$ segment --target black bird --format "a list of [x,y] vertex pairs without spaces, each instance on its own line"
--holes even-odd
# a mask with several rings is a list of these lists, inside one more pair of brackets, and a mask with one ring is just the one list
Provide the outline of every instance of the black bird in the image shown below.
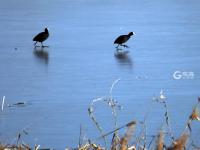
[[135,34],[134,32],[131,32],[127,35],[120,35],[114,42],[114,44],[118,44],[118,45],[116,48],[120,47],[119,46],[120,45],[125,47],[129,47],[126,45],[121,45],[126,42],[127,42],[132,35],[136,35]]
[[47,28],[45,28],[44,32],[42,32],[36,35],[33,39],[33,41],[37,41],[33,44],[36,46],[37,42],[40,42],[42,45],[42,47],[44,47],[43,44],[43,40],[44,41],[49,37],[49,33]]

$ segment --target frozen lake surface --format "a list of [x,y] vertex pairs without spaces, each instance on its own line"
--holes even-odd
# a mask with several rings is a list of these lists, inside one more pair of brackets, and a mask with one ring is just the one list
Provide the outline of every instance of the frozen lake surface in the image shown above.
[[[84,126],[84,131],[87,137],[91,139],[97,138],[99,134],[87,113],[87,109],[92,99],[107,95],[110,87],[114,80],[121,79],[113,90],[113,96],[123,107],[118,116],[119,124],[123,124],[133,120],[142,120],[148,110],[154,95],[159,95],[160,90],[163,89],[167,97],[173,132],[177,138],[185,127],[185,123],[200,93],[200,68],[199,64],[200,58],[200,0],[189,1],[183,0],[152,1],[146,0],[100,0],[31,0],[1,0],[0,5],[0,31],[1,35],[0,46],[0,98],[6,96],[4,112],[0,112],[0,142],[14,143],[19,132],[26,130],[28,135],[23,134],[22,139],[33,146],[36,142],[44,147],[51,147],[63,150],[66,146],[77,147],[80,123]],[[161,106],[154,103],[151,110],[147,121],[149,134],[157,133],[164,122],[164,112]],[[114,39],[121,34],[126,34],[131,31],[137,33],[126,43],[129,47],[127,58],[115,57],[115,47],[113,43]],[[111,112],[107,106],[100,104],[95,108],[97,117],[105,132],[110,131],[113,127]],[[47,25],[51,36],[43,43],[50,46],[41,52],[39,46],[35,51],[32,39],[37,33],[42,31]],[[188,72],[193,72],[193,78],[176,80],[172,77],[175,71]],[[26,102],[25,107],[6,107],[11,103]],[[199,139],[200,129],[196,123],[193,128],[194,132],[193,136]]]

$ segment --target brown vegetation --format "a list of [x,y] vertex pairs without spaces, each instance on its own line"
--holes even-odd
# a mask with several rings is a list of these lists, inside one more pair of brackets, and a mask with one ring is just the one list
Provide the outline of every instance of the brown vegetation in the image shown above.
[[[163,127],[157,134],[151,136],[152,138],[151,140],[147,140],[146,122],[147,116],[145,117],[144,121],[131,121],[123,125],[118,126],[117,121],[117,112],[121,107],[118,103],[112,96],[112,90],[114,86],[119,80],[118,78],[113,84],[110,89],[109,96],[101,97],[93,100],[88,109],[88,113],[90,118],[100,133],[100,137],[94,140],[88,139],[88,141],[81,141],[81,137],[82,131],[80,131],[79,146],[76,150],[103,150],[107,149],[114,150],[179,150],[194,149],[198,149],[198,146],[194,142],[191,135],[192,130],[191,123],[194,121],[199,120],[199,113],[198,109],[200,101],[200,98],[198,98],[198,101],[188,118],[185,129],[181,134],[180,137],[175,140],[172,132],[167,102],[166,97],[162,90],[159,97],[153,99],[158,103],[162,105],[165,111],[164,116],[163,114],[164,125],[162,125],[166,127],[163,131]],[[96,102],[103,102],[107,104],[111,109],[114,120],[114,126],[112,131],[104,133],[103,129],[100,125],[95,116],[95,111],[94,106]],[[0,150],[29,150],[31,149],[28,145],[19,143],[21,136],[19,133],[17,140],[17,145],[12,145],[0,144]],[[101,140],[102,138],[104,142],[104,146],[98,145],[96,141]],[[135,134],[136,126],[141,131],[138,136]],[[119,130],[122,130],[125,129],[125,133],[121,137],[119,134]],[[112,135],[111,143],[107,141],[107,137]],[[35,146],[34,150],[39,150],[39,146]],[[167,145],[168,142],[172,143]],[[142,125],[140,129],[140,124]],[[82,128],[79,129],[82,130]]]

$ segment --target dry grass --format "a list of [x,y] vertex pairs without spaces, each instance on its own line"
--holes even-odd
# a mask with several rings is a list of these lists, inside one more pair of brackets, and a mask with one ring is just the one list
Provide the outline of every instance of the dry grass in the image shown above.
[[[123,125],[118,126],[117,121],[117,110],[120,106],[118,102],[114,99],[112,95],[112,91],[114,87],[119,80],[118,78],[112,85],[110,89],[109,96],[102,97],[92,100],[92,101],[88,109],[89,116],[94,124],[97,128],[100,134],[99,138],[93,140],[89,139],[82,143],[82,128],[80,128],[80,132],[79,147],[75,150],[104,150],[108,149],[113,150],[184,150],[198,147],[193,141],[191,134],[192,128],[192,122],[197,120],[200,121],[200,118],[198,109],[200,101],[200,97],[198,97],[198,102],[192,110],[192,114],[188,115],[188,119],[186,122],[186,126],[185,130],[181,133],[180,137],[175,140],[172,133],[170,120],[167,102],[166,100],[167,98],[162,90],[159,97],[155,101],[161,103],[165,112],[163,116],[163,121],[165,125],[165,130],[161,130],[153,135],[148,137],[152,137],[152,140],[147,140],[148,134],[146,128],[146,123],[147,115],[143,122],[141,127],[137,125],[136,121],[131,121]],[[94,105],[98,102],[103,102],[107,104],[111,109],[111,113],[114,119],[113,129],[109,132],[105,133],[103,129],[95,116],[95,110]],[[28,145],[20,143],[21,137],[19,133],[17,140],[17,145],[10,145],[0,144],[0,150],[29,150],[31,149]],[[100,139],[104,139],[104,146],[96,144]],[[141,131],[138,136],[135,134],[136,126]],[[119,130],[123,130],[124,133],[122,137],[118,134]],[[107,137],[112,135],[112,140],[107,142]],[[171,145],[165,145],[165,143],[169,143],[170,141]],[[35,146],[34,150],[38,149]],[[107,148],[109,144],[110,148]],[[137,121],[138,123],[142,121]],[[147,116],[150,117],[152,116]]]
[[163,150],[164,146],[164,135],[162,131],[160,131],[157,138],[156,146],[156,150]]
[[180,138],[174,141],[172,145],[172,147],[171,145],[168,149],[167,147],[167,150],[185,150],[186,149],[186,145],[189,137],[189,135],[185,133],[183,133],[180,137]]
[[200,121],[199,115],[199,111],[197,107],[195,108],[194,108],[189,118],[192,120],[196,120]]
[[19,145],[6,145],[0,144],[0,150],[31,150],[31,148],[27,145],[23,144]]

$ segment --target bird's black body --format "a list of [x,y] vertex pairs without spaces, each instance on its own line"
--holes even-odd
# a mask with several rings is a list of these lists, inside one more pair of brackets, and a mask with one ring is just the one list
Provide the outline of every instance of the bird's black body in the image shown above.
[[38,34],[33,38],[33,41],[37,41],[35,42],[35,46],[37,42],[41,42],[41,43],[43,47],[43,43],[42,42],[46,40],[49,36],[49,33],[47,28],[45,28],[45,31]]
[[124,43],[128,41],[132,35],[134,35],[133,31],[132,33],[131,31],[128,35],[122,35],[117,38],[114,42],[114,44],[118,44],[117,49],[119,45],[126,47],[128,46],[124,45],[121,45]]

